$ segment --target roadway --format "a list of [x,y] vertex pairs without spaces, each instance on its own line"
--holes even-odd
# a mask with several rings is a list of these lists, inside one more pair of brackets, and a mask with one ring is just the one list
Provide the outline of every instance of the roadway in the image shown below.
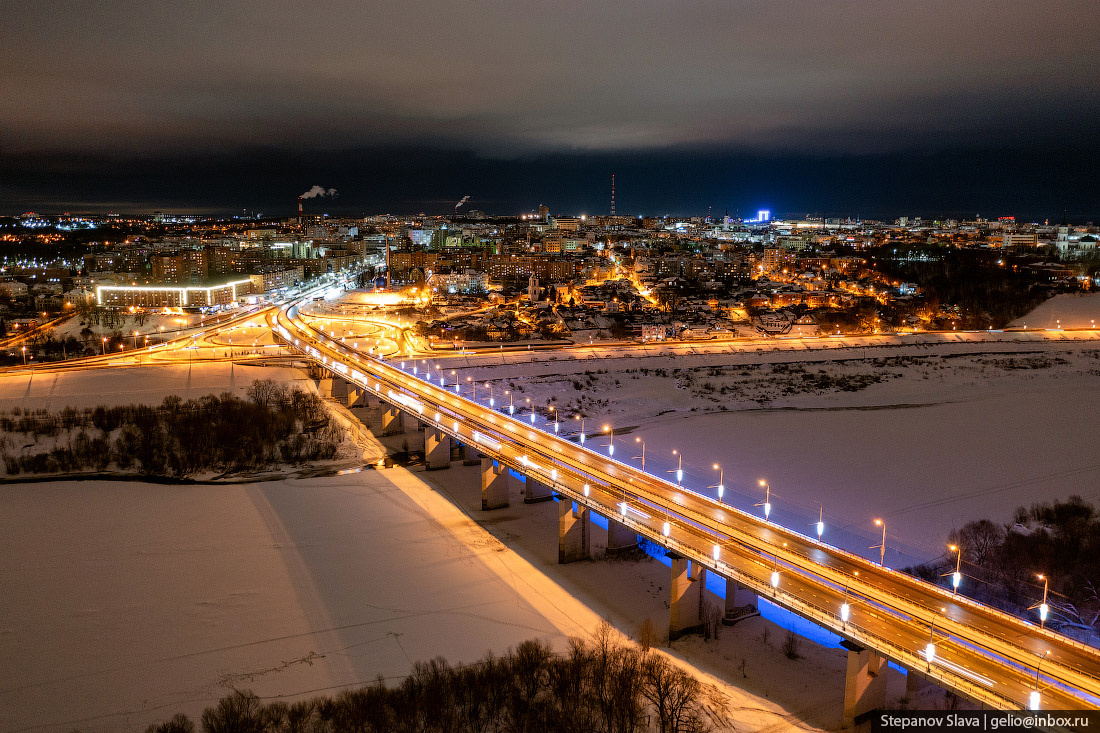
[[[737,579],[799,614],[975,700],[1000,708],[1027,708],[1030,694],[1038,687],[1044,709],[1091,709],[1100,706],[1100,653],[1073,640],[834,547],[733,508],[715,499],[650,475],[549,432],[545,432],[457,395],[453,383],[441,387],[378,359],[299,317],[295,306],[270,313],[271,325],[297,350],[394,403],[459,439],[550,485],[601,514],[619,518],[645,536],[703,564],[722,575]],[[930,639],[935,645],[930,659],[927,653]],[[840,610],[847,603],[847,621]]]

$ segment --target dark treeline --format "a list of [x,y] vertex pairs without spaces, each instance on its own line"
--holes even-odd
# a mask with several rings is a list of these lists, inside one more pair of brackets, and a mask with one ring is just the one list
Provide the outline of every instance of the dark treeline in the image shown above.
[[[1065,502],[1039,503],[1017,509],[1012,524],[998,524],[989,520],[972,521],[950,534],[949,542],[961,548],[964,579],[960,591],[976,599],[1018,613],[1027,612],[1034,621],[1038,619],[1037,611],[1026,609],[1039,603],[1043,594],[1043,582],[1036,577],[1043,573],[1049,580],[1050,617],[1046,624],[1074,635],[1074,629],[1094,633],[1100,616],[1100,511],[1079,496],[1071,496]],[[937,582],[944,582],[941,576],[954,572],[955,558],[953,554],[914,569],[917,574]]]
[[[106,470],[113,465],[122,470],[135,470],[144,474],[182,477],[200,471],[235,471],[250,470],[280,462],[295,463],[333,458],[343,432],[330,421],[320,396],[297,389],[289,390],[271,380],[257,380],[248,388],[246,400],[227,393],[184,401],[171,394],[159,406],[139,405],[77,409],[67,408],[59,412],[13,410],[0,416],[0,431],[30,436],[36,443],[13,451],[10,439],[4,439],[1,456],[8,475]],[[32,451],[40,438],[48,438],[49,450]]]
[[[391,688],[380,679],[372,685],[344,692],[335,697],[320,697],[294,703],[265,703],[250,692],[235,692],[201,714],[201,730],[207,733],[491,733],[519,731],[530,733],[646,733],[700,733],[714,729],[709,696],[697,680],[646,647],[617,643],[605,623],[590,642],[573,638],[564,654],[554,654],[545,642],[527,641],[500,657],[488,656],[470,665],[452,666],[441,658],[415,664],[411,675]],[[197,728],[187,716],[180,714],[168,721],[150,726],[145,733],[189,733]]]
[[936,324],[940,328],[956,324],[960,329],[1002,327],[1029,312],[1055,292],[1036,273],[997,264],[1005,259],[1003,254],[961,249],[936,248],[930,260],[905,261],[892,259],[887,248],[877,250],[876,264],[880,271],[893,278],[918,283],[922,289],[925,303],[934,310],[947,305],[958,307],[957,316]]

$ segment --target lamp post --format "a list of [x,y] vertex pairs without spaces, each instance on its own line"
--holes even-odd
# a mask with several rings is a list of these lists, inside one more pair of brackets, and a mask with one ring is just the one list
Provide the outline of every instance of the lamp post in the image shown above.
[[850,616],[850,606],[848,602],[849,587],[846,581],[845,586],[844,598],[840,610],[840,616],[845,628]]
[[105,345],[107,341],[108,340],[105,336],[102,340],[102,355],[105,356]]
[[640,443],[642,447],[642,451],[640,456],[636,456],[635,459],[640,458],[641,462],[641,468],[644,473],[645,471],[646,449],[644,438],[636,437],[635,440],[636,443]]
[[765,520],[769,520],[771,508],[770,497],[770,484],[764,479],[760,479],[758,484],[766,489],[765,501],[754,505],[755,506],[762,506],[764,509]]
[[713,469],[719,471],[720,477],[718,484],[715,486],[707,487],[709,488],[717,488],[717,497],[720,503],[723,499],[724,491],[724,470],[718,463],[713,464]]
[[882,537],[880,545],[873,546],[868,549],[873,549],[877,548],[880,549],[880,566],[884,567],[884,557],[886,546],[886,523],[881,519],[877,518],[874,520],[875,526],[882,526]]
[[1039,604],[1031,606],[1028,610],[1038,608],[1040,617],[1041,628],[1045,628],[1045,622],[1049,613],[1049,607],[1047,603],[1049,584],[1049,578],[1043,574],[1038,574],[1037,578],[1044,581],[1044,591],[1042,600]]
[[488,388],[490,392],[489,405],[491,409],[495,407],[495,402],[494,395],[493,386],[491,382],[487,382],[483,385]]
[[957,556],[956,566],[955,570],[951,575],[952,578],[953,594],[956,594],[961,581],[961,546],[950,544],[949,549],[955,552]]
[[1044,654],[1040,655],[1036,666],[1036,671],[1035,686],[1029,696],[1029,710],[1040,710],[1040,705],[1041,699],[1039,690],[1040,680],[1040,669],[1042,663],[1050,653],[1050,650],[1046,650]]
[[27,365],[26,352],[26,347],[25,345],[21,347],[21,349],[24,363],[25,367]]
[[822,538],[824,530],[823,513],[823,504],[819,503],[819,519],[817,522],[815,528],[819,542]]
[[609,433],[609,443],[607,444],[608,450],[608,455],[612,458],[614,453],[613,436],[613,428],[609,425],[603,425],[604,432]]
[[682,485],[683,472],[682,467],[682,454],[680,454],[678,450],[674,449],[673,454],[678,456],[678,468],[674,471],[667,471],[670,473],[675,473],[678,485]]
[[[930,641],[926,646],[925,653],[928,670],[930,670],[931,664],[934,661],[936,652],[934,641],[934,627],[936,618],[933,612],[930,624]],[[946,608],[941,608],[941,612],[946,612]]]
[[579,442],[582,446],[585,442],[586,437],[584,426],[584,417],[575,414],[574,419],[580,420],[581,426],[579,437]]

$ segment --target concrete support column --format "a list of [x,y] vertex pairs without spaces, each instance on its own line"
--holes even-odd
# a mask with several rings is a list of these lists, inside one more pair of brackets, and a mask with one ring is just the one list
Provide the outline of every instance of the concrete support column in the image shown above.
[[482,456],[481,464],[482,510],[490,510],[509,506],[509,496],[512,478],[508,468],[504,465],[490,458]]
[[395,435],[403,432],[403,413],[398,408],[383,404],[381,416],[382,424],[382,435],[385,436]]
[[451,440],[450,436],[438,429],[431,428],[425,431],[425,465],[428,470],[433,470],[450,468],[451,448]]
[[622,523],[612,518],[608,518],[608,527],[607,554],[612,555],[632,551],[638,547],[638,536],[633,530]]
[[555,497],[550,487],[528,475],[525,478],[524,504],[538,503],[551,500]]
[[333,397],[333,380],[330,373],[322,372],[322,376],[318,380],[318,391],[322,397],[328,398]]
[[697,632],[702,629],[701,614],[703,583],[698,575],[693,580],[690,570],[690,564],[687,558],[670,551],[667,555],[671,561],[669,636],[670,642],[687,634]]
[[331,380],[331,397],[343,403],[347,400],[349,388],[349,383],[343,378],[335,375]]
[[[579,506],[575,517],[572,500],[564,496],[558,496],[559,563],[564,564],[590,558],[590,533],[589,510],[587,506]],[[530,478],[527,485],[530,486]]]
[[870,712],[884,707],[886,703],[886,659],[874,652],[847,641],[841,643],[848,651],[846,679],[844,699],[844,720],[847,725],[854,725]]
[[722,624],[728,626],[746,618],[759,615],[758,604],[758,596],[754,591],[735,580],[727,578],[726,583],[725,612]]

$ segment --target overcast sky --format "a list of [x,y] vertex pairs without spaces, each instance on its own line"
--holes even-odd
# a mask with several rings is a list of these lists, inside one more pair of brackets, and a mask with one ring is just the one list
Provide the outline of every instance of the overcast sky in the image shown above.
[[[820,0],[609,2],[494,0],[412,2],[191,0],[171,3],[123,0],[5,3],[0,34],[0,167],[11,174],[0,190],[12,203],[69,195],[34,181],[29,168],[49,164],[63,177],[119,160],[145,168],[155,188],[168,160],[210,159],[247,161],[249,149],[265,148],[265,158],[344,152],[382,149],[445,150],[507,165],[509,161],[577,159],[603,169],[603,161],[711,151],[717,160],[764,156],[846,159],[875,156],[935,155],[954,150],[994,149],[1031,155],[1040,150],[1094,150],[1100,98],[1100,2],[1057,0],[862,0],[851,2]],[[120,190],[119,185],[117,172],[100,171],[103,188]],[[319,178],[300,181],[301,187],[346,185]],[[96,197],[95,191],[82,189],[75,197]]]

